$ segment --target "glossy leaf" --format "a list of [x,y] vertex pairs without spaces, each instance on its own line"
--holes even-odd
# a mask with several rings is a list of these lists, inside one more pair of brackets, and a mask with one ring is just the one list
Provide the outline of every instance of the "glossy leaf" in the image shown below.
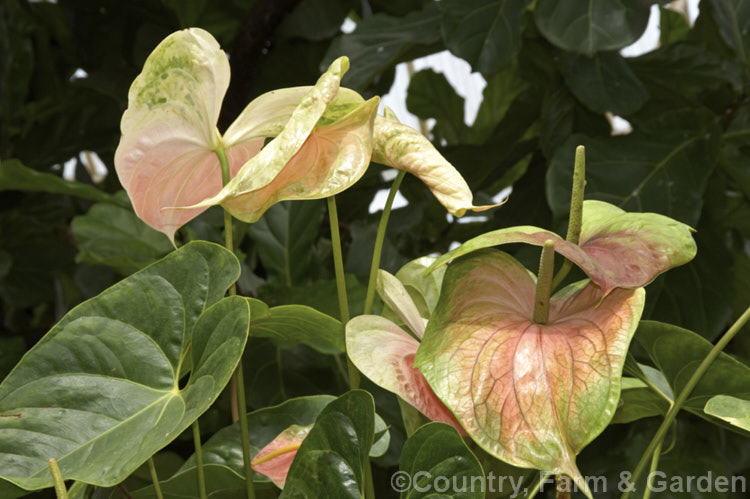
[[708,414],[723,420],[734,426],[750,432],[750,400],[747,400],[724,395],[717,395],[708,400],[705,406],[704,411]]
[[[653,321],[642,321],[638,328],[635,338],[646,350],[657,368],[664,374],[674,393],[678,394],[701,362],[712,348],[712,344],[696,333],[671,325]],[[724,395],[744,399],[750,399],[750,368],[727,354],[722,353],[710,366],[684,403],[683,408],[697,415],[713,421],[703,410],[709,400],[716,395]]]
[[575,456],[608,425],[616,409],[620,392],[620,379],[628,347],[644,306],[644,290],[615,290],[602,300],[599,289],[586,281],[573,284],[556,293],[551,299],[549,321],[543,325],[532,322],[536,282],[526,269],[509,255],[493,250],[486,250],[454,262],[447,270],[439,304],[428,325],[415,362],[442,401],[450,408],[472,438],[489,453],[515,466],[571,475],[582,490],[589,492],[575,464]]
[[354,390],[343,395],[326,406],[318,416],[312,429],[300,447],[289,471],[284,489],[280,497],[316,497],[359,498],[363,496],[367,462],[374,435],[374,404],[371,394],[361,390]]
[[626,116],[633,113],[643,106],[649,97],[647,90],[628,66],[623,57],[616,52],[602,52],[590,57],[577,54],[566,53],[560,54],[560,68],[571,91],[587,108],[598,113],[603,113],[608,111],[620,116]]
[[[296,345],[301,342],[322,353],[335,355],[344,352],[345,346],[343,325],[340,321],[313,308],[302,305],[283,305],[268,309],[261,315],[254,313],[251,319],[250,330],[250,336],[270,338],[282,348],[288,348]],[[262,307],[253,306],[256,302],[266,306],[257,299],[249,299],[253,313]]]
[[574,2],[559,2],[555,0],[539,0],[534,11],[534,18],[539,29],[550,42],[562,49],[585,54],[590,56],[599,51],[620,49],[636,41],[646,29],[650,12],[648,2],[637,2],[629,0],[593,0]]
[[66,180],[59,176],[51,173],[42,173],[25,166],[19,160],[9,159],[0,162],[0,191],[15,190],[34,192],[45,192],[69,195],[97,201],[111,201],[111,195],[93,186]]
[[[0,414],[18,416],[1,418],[0,476],[28,490],[52,485],[46,461],[55,456],[65,477],[107,487],[119,483],[155,452],[175,438],[217,399],[238,362],[247,337],[250,312],[246,301],[240,297],[220,298],[239,275],[239,264],[230,252],[211,243],[197,242],[185,246],[70,311],[60,322],[29,351],[0,387]],[[180,388],[180,373],[187,354],[193,369],[184,387]],[[126,440],[137,444],[120,446]]]
[[394,393],[420,411],[431,420],[451,424],[463,434],[463,430],[454,416],[435,394],[420,371],[413,366],[419,343],[412,336],[386,318],[372,315],[362,315],[350,320],[346,326],[347,353],[354,364],[366,377],[383,388]]
[[409,490],[402,492],[401,497],[411,499],[434,497],[436,492],[432,487],[436,477],[450,477],[452,482],[459,485],[442,493],[440,497],[468,499],[473,498],[484,498],[484,487],[473,487],[472,477],[485,475],[477,458],[469,449],[464,441],[453,427],[440,423],[428,423],[417,430],[404,444],[400,461],[400,471],[406,473],[414,480]]
[[[164,210],[172,206],[189,206],[221,190],[221,170],[214,149],[222,143],[216,126],[222,101],[229,83],[229,64],[225,54],[209,33],[196,27],[174,33],[163,40],[154,50],[145,62],[143,70],[133,83],[129,92],[128,105],[121,122],[122,138],[115,154],[115,165],[120,181],[130,196],[137,215],[154,228],[165,233],[171,240],[179,227],[199,214],[203,209],[181,210]],[[233,159],[233,173],[263,145],[261,141],[250,144],[238,144],[236,149],[227,152]]]
[[302,426],[292,425],[277,436],[255,455],[252,464],[253,470],[270,478],[278,487],[283,489],[289,469],[303,440],[307,437],[313,425]]
[[502,244],[518,242],[543,246],[546,240],[553,240],[555,250],[579,266],[602,290],[605,295],[615,288],[638,288],[646,285],[662,272],[690,261],[696,254],[696,246],[688,226],[664,216],[652,213],[627,213],[615,206],[604,202],[587,200],[583,206],[583,220],[579,245],[572,244],[556,234],[536,227],[524,226],[501,229],[480,235],[438,258],[431,268],[441,265],[452,259],[480,249]]
[[628,211],[640,211],[659,213],[693,226],[697,224],[701,211],[703,194],[711,168],[719,154],[719,130],[712,115],[703,111],[681,110],[667,113],[659,118],[645,123],[636,131],[626,136],[601,138],[590,138],[579,135],[570,136],[554,155],[548,170],[546,182],[547,197],[553,212],[558,217],[566,216],[569,209],[572,174],[573,151],[578,144],[586,146],[586,160],[587,192],[591,196],[614,204]]
[[148,226],[133,213],[132,209],[109,203],[97,203],[90,208],[87,214],[72,218],[71,229],[79,250],[76,261],[94,265],[105,265],[124,275],[128,275],[159,259],[173,249],[172,243],[163,234]]
[[525,0],[496,0],[488,2],[484,0],[445,0],[440,3],[442,36],[447,48],[455,55],[469,62],[473,70],[486,74],[491,74],[500,70],[517,55],[521,44],[522,14],[526,4]]
[[426,184],[441,204],[454,216],[463,216],[467,210],[483,211],[499,205],[474,206],[472,193],[467,183],[455,168],[439,153],[426,137],[410,127],[389,119],[379,116],[375,119],[372,161],[399,169],[416,176]]

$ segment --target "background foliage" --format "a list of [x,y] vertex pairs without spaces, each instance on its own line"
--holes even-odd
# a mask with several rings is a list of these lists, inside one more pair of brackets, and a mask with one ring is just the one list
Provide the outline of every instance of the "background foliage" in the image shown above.
[[[410,205],[393,211],[381,266],[392,272],[416,256],[445,252],[450,244],[492,229],[529,224],[563,231],[566,218],[574,147],[587,145],[587,198],[606,200],[627,210],[660,212],[697,228],[698,258],[649,284],[645,318],[664,321],[696,332],[712,342],[750,302],[750,59],[750,6],[740,0],[702,2],[694,27],[680,14],[660,6],[661,47],[640,57],[624,58],[618,51],[639,38],[646,26],[652,1],[595,0],[590,11],[580,2],[505,0],[386,1],[382,0],[174,1],[60,0],[56,3],[4,0],[0,5],[0,120],[0,302],[0,379],[71,307],[170,252],[169,241],[137,220],[111,169],[128,88],[153,46],[174,30],[195,25],[210,31],[230,54],[232,78],[219,126],[229,124],[252,98],[274,88],[311,84],[334,57],[348,54],[353,64],[343,83],[367,96],[388,92],[398,63],[448,49],[488,80],[477,119],[470,127],[464,123],[463,101],[442,75],[426,69],[413,75],[406,106],[421,119],[433,118],[432,139],[468,181],[478,205],[512,185],[509,203],[463,224],[449,217],[419,180],[407,177],[400,188]],[[239,290],[274,306],[300,303],[338,317],[328,228],[323,201],[278,204],[252,227],[235,222],[242,271]],[[347,387],[335,359],[303,344],[279,344],[272,338],[251,338],[244,358],[249,404],[258,410],[294,396],[343,393]],[[360,314],[378,216],[367,211],[374,193],[389,186],[374,164],[360,182],[337,198],[353,314]],[[665,466],[749,475],[750,444],[693,416],[683,416],[676,434],[691,435],[664,458]],[[594,475],[632,467],[656,427],[647,419],[612,426],[581,455],[581,468]],[[379,496],[391,493],[387,478],[396,469],[405,437],[395,397],[370,386],[380,414],[391,427],[391,447],[373,469]],[[58,165],[86,150],[97,152],[111,171],[103,182],[94,186],[82,160],[77,160],[76,183],[62,182]],[[221,242],[222,213],[214,208],[177,233],[179,244],[198,238]],[[206,439],[229,421],[229,402],[221,397],[200,421]],[[159,460],[180,462],[191,453],[188,437],[177,439]],[[750,361],[750,336],[741,334],[728,349],[743,363]],[[611,113],[625,118],[634,128],[629,135],[612,136]],[[531,263],[539,253],[517,247],[515,257]],[[348,15],[358,26],[346,35],[339,28]],[[74,76],[80,67],[88,76]]]

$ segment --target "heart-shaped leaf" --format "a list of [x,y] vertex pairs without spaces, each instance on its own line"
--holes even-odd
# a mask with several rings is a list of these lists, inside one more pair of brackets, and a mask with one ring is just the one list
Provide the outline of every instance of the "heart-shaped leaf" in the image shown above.
[[467,183],[455,168],[443,157],[426,137],[410,127],[388,118],[378,116],[375,121],[374,128],[372,161],[403,170],[417,177],[426,184],[438,201],[453,215],[459,217],[463,216],[467,210],[483,211],[499,205],[474,206],[472,193]]
[[[64,477],[104,486],[117,484],[154,453],[175,438],[211,405],[228,381],[242,354],[249,326],[249,306],[242,297],[220,298],[239,275],[239,264],[231,253],[215,244],[194,241],[73,309],[28,352],[0,387],[0,415],[0,429],[0,476],[28,490],[52,486],[47,460],[56,457]],[[181,389],[179,375],[188,361],[192,367],[189,380]]]
[[284,489],[280,497],[313,497],[360,498],[364,495],[365,473],[369,453],[373,442],[375,413],[373,398],[367,391],[355,390],[347,393],[330,403],[323,409],[317,418],[314,426],[300,447],[289,471]]
[[450,477],[455,487],[441,492],[440,497],[468,499],[484,497],[484,482],[474,487],[473,477],[483,477],[484,473],[478,459],[469,449],[454,428],[446,424],[434,422],[422,426],[404,444],[400,460],[400,470],[405,473],[414,480],[408,489],[402,491],[401,497],[411,499],[435,497],[435,479],[439,477]]
[[629,343],[643,309],[645,291],[616,289],[602,301],[599,288],[584,281],[569,286],[552,296],[548,323],[534,324],[535,280],[523,266],[507,254],[494,250],[485,250],[454,262],[447,270],[438,307],[429,322],[415,362],[437,395],[452,411],[472,438],[489,453],[513,465],[570,475],[582,490],[589,491],[575,464],[575,455],[608,425],[617,407],[620,390],[620,379]]
[[548,40],[562,49],[586,54],[590,56],[599,51],[606,50],[618,50],[636,41],[645,30],[648,22],[650,11],[648,2],[634,2],[626,0],[591,0],[571,3],[552,0],[539,0],[534,11],[534,18],[539,29]]
[[489,232],[476,237],[438,258],[431,268],[441,265],[452,259],[480,249],[502,244],[521,242],[541,246],[548,240],[552,240],[556,251],[575,263],[597,284],[601,287],[605,295],[615,288],[638,288],[646,285],[662,272],[688,262],[695,256],[697,249],[691,234],[691,228],[668,217],[652,213],[628,213],[613,205],[600,201],[586,200],[583,205],[583,218],[579,245],[574,245],[552,232],[532,226],[519,226]]
[[496,0],[488,2],[484,0],[444,0],[438,4],[441,10],[441,23],[442,35],[448,49],[455,55],[469,62],[473,70],[486,74],[492,74],[503,68],[519,51],[521,43],[522,16],[525,6],[525,0]]
[[[646,350],[657,368],[663,373],[674,393],[679,394],[695,370],[712,348],[712,344],[696,333],[679,327],[654,321],[642,321],[638,328],[635,338]],[[743,399],[750,399],[750,368],[723,352],[711,365],[695,387],[683,405],[684,409],[715,423],[719,421],[705,413],[704,408],[710,399],[717,395],[725,395]]]
[[435,394],[420,371],[414,367],[414,360],[420,343],[398,326],[386,318],[372,315],[363,315],[350,320],[346,326],[347,353],[354,364],[363,374],[376,384],[396,394],[432,420],[451,424],[463,434],[463,430],[457,420]]

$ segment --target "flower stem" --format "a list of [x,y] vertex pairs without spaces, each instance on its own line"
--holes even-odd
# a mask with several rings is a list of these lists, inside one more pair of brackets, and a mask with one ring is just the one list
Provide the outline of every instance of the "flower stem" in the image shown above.
[[[345,327],[350,318],[346,287],[345,276],[343,265],[343,260],[337,210],[334,195],[327,198],[333,255],[341,322]],[[359,388],[361,376],[359,372],[351,361],[347,355],[347,366],[350,390]]]
[[200,431],[198,420],[196,419],[192,426],[194,444],[196,461],[198,476],[199,497],[202,499],[206,498],[205,478],[203,466],[202,451]]
[[[566,237],[567,241],[577,245],[580,240],[580,236],[582,225],[582,211],[584,198],[585,184],[585,146],[579,145],[576,149],[574,165],[573,179],[568,229]],[[554,279],[552,285],[552,289],[556,289],[568,274],[572,267],[572,263],[566,259]]]
[[662,442],[659,442],[653,454],[651,464],[650,471],[648,476],[646,488],[643,495],[643,499],[650,499],[650,497],[653,486],[651,482],[651,477],[654,477],[653,473],[657,470],[659,459],[661,454]]
[[329,220],[331,233],[335,272],[341,321],[345,324],[349,321],[350,317],[347,295],[341,243],[335,196],[327,197],[327,202],[329,213]]
[[[656,433],[637,465],[632,475],[631,483],[635,485],[648,464],[651,457],[663,441],[676,416],[699,381],[714,361],[726,346],[750,319],[750,306],[745,311],[720,339],[703,360],[691,376],[667,413]],[[628,499],[631,495],[633,490],[626,490],[620,499]]]
[[58,499],[68,499],[68,495],[62,475],[56,460],[55,458],[50,458],[48,462],[54,485],[55,492]]
[[[249,430],[247,420],[247,410],[242,359],[242,356],[233,375],[230,386],[230,399],[232,403],[232,413],[238,415],[241,433],[241,439],[246,486],[246,495],[248,499],[255,499],[254,480],[254,473],[251,466],[251,454],[249,444]],[[225,242],[225,248],[234,253],[232,218],[228,211],[224,210]],[[219,147],[216,152],[220,162],[222,173],[222,185],[225,186],[230,181],[230,169],[224,149]],[[236,296],[236,286],[233,282],[228,291],[228,296]]]
[[548,239],[544,244],[541,256],[537,281],[533,319],[536,324],[546,324],[549,316],[551,289],[552,291],[552,279],[554,268],[554,242]]
[[371,314],[373,305],[377,278],[377,272],[379,268],[387,225],[395,197],[406,172],[402,170],[399,170],[394,180],[388,195],[381,217],[379,224],[374,247],[364,309],[364,315]]
[[149,469],[151,478],[154,485],[154,489],[157,497],[157,499],[163,499],[162,490],[161,492],[160,484],[156,469],[155,464],[152,456],[148,460]]

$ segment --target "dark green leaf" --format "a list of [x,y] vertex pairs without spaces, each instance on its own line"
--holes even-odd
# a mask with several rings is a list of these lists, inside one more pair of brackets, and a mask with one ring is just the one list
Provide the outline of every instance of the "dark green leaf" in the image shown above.
[[522,14],[527,0],[444,0],[440,2],[442,35],[446,46],[453,54],[469,62],[474,71],[489,74],[499,71],[515,57],[520,48],[521,42]]
[[345,87],[364,88],[379,74],[394,64],[400,62],[405,53],[415,45],[426,46],[438,42],[440,38],[440,14],[436,5],[431,3],[425,9],[411,13],[402,18],[395,17],[385,14],[376,14],[361,21],[353,32],[336,38],[331,45],[321,65],[323,69],[338,56],[346,55],[354,62],[342,82]]
[[[653,321],[642,321],[636,332],[635,338],[646,350],[657,368],[664,374],[675,394],[679,394],[698,366],[712,348],[712,344],[694,332],[671,325]],[[709,399],[716,395],[722,394],[746,399],[750,399],[750,368],[726,354],[722,353],[709,368],[693,390],[683,406],[686,410],[712,421],[716,421],[705,414],[703,410]]]
[[[704,102],[706,93],[724,87],[736,93],[742,88],[742,74],[740,65],[735,60],[723,60],[701,46],[678,43],[665,46],[636,58],[628,60],[630,67],[652,96],[652,103],[657,96],[673,109],[682,106],[692,106]],[[658,110],[659,106],[651,106]],[[655,112],[652,108],[650,116]],[[711,101],[704,104],[711,105]]]
[[431,69],[425,69],[414,74],[410,80],[406,102],[408,110],[423,120],[434,118],[436,123],[432,131],[437,143],[443,138],[448,145],[460,142],[465,136],[468,128],[464,122],[464,99],[455,93],[454,89],[442,73],[437,73]]
[[[29,352],[0,386],[0,413],[9,417],[0,417],[3,453],[0,457],[2,477],[29,489],[51,486],[47,460],[56,457],[64,477],[104,486],[118,484],[156,451],[175,438],[211,405],[228,381],[242,353],[249,325],[249,307],[242,297],[220,298],[239,274],[239,265],[230,252],[212,243],[196,242],[185,246],[72,310]],[[186,384],[181,389],[179,375],[184,358],[189,354],[192,371]]]
[[469,449],[454,427],[444,423],[432,422],[421,427],[406,441],[401,456],[400,471],[415,480],[409,489],[401,491],[401,497],[411,499],[436,497],[436,492],[433,487],[437,477],[448,477],[455,486],[440,494],[440,498],[460,498],[464,499],[484,497],[484,482],[480,482],[480,486],[471,478],[478,476],[483,477],[484,473],[478,460]]
[[5,377],[22,357],[26,350],[26,346],[22,337],[18,336],[7,337],[3,336],[0,339],[0,379],[4,379]]
[[627,423],[643,418],[666,414],[674,398],[672,391],[662,373],[650,366],[636,364],[639,368],[643,379],[623,377],[619,405],[611,423]]
[[[259,293],[269,305],[275,306],[291,304],[297,304],[306,305],[333,317],[340,317],[339,304],[338,304],[336,283],[334,279],[324,281],[316,281],[306,285],[290,287],[278,284],[267,284],[261,287]],[[362,307],[366,291],[366,284],[362,284],[354,275],[347,274],[345,281],[349,300],[351,307],[350,311],[353,316],[362,312],[357,309]],[[371,254],[366,257],[371,260]]]
[[[306,426],[313,424],[320,413],[335,397],[328,395],[293,398],[273,407],[267,407],[247,414],[250,441],[251,455],[255,455],[278,435],[292,425]],[[204,463],[225,466],[244,477],[240,427],[238,422],[217,431],[208,441],[204,442],[202,449]],[[180,473],[196,466],[194,454],[183,464]],[[269,482],[267,478],[261,475],[256,475],[254,480]]]
[[660,18],[660,46],[666,46],[684,40],[690,30],[690,21],[681,13],[671,9],[659,6]]
[[311,263],[312,252],[311,247],[318,234],[323,215],[323,203],[319,201],[307,201],[303,202],[281,202],[268,209],[261,219],[252,225],[249,232],[250,237],[255,244],[262,263],[269,274],[273,274],[281,282],[291,285],[297,280],[304,276]]
[[504,117],[517,97],[526,90],[528,85],[521,75],[517,64],[511,64],[503,70],[487,77],[487,85],[484,90],[481,104],[478,111],[476,119],[472,127],[472,143],[484,143]]
[[750,145],[750,105],[745,105],[740,107],[726,131],[723,135],[723,139],[732,145],[739,147],[744,147]]
[[[209,497],[213,497],[215,493],[222,491],[231,492],[234,497],[241,497],[245,492],[245,484],[244,475],[237,474],[233,469],[217,464],[204,464],[204,471],[206,492]],[[160,480],[160,486],[163,497],[177,499],[182,498],[197,499],[201,497],[198,488],[198,481],[197,468],[194,466],[179,472],[169,479]],[[137,499],[156,499],[157,495],[152,484],[146,487],[132,492],[132,498]]]
[[314,426],[300,447],[290,469],[281,497],[312,497],[361,498],[364,491],[365,472],[374,432],[374,403],[371,395],[367,392],[360,390],[351,391],[328,404],[319,415]]
[[[112,268],[123,275],[128,275],[157,260],[173,249],[169,239],[162,233],[151,228],[138,218],[132,210],[118,204],[106,203],[97,203],[91,207],[87,214],[75,217],[72,221],[71,228],[79,249],[76,261],[94,265],[104,265]],[[114,199],[123,199],[123,204],[127,204],[127,196],[122,191]]]
[[600,52],[591,57],[569,53],[563,53],[560,57],[560,67],[568,85],[575,96],[592,111],[599,113],[609,111],[617,115],[626,116],[638,110],[649,98],[648,92],[628,66],[623,57],[616,52]]
[[74,181],[68,181],[57,175],[50,173],[41,173],[24,166],[20,161],[12,159],[3,161],[0,165],[0,191],[15,190],[42,192],[70,195],[98,201],[111,201],[111,196],[95,187]]
[[713,11],[713,16],[721,35],[724,40],[735,52],[740,61],[746,65],[750,64],[750,4],[742,0],[723,0],[708,3]]
[[640,2],[633,0],[592,0],[572,2],[560,2],[556,0],[539,0],[534,11],[534,17],[537,25],[544,36],[555,45],[565,50],[586,54],[590,56],[599,51],[618,50],[636,41],[644,31],[647,25],[650,13],[649,2]]
[[263,313],[257,299],[249,299],[251,306],[251,318],[250,335],[254,337],[271,338],[279,347],[284,348],[292,347],[301,342],[322,353],[334,355],[345,351],[344,330],[340,321],[313,308],[302,305],[286,305],[274,307]]
[[278,28],[278,33],[290,37],[299,37],[310,40],[321,40],[329,38],[339,33],[342,23],[353,7],[353,2],[349,0],[303,0],[295,7]]
[[547,174],[547,197],[553,212],[559,219],[568,212],[574,150],[577,145],[586,145],[587,197],[607,201],[628,211],[653,212],[669,216],[689,225],[696,225],[701,213],[703,191],[718,153],[719,130],[712,115],[704,111],[683,110],[665,114],[660,118],[644,124],[639,130],[627,136],[595,139],[579,135],[572,135],[555,153]]

